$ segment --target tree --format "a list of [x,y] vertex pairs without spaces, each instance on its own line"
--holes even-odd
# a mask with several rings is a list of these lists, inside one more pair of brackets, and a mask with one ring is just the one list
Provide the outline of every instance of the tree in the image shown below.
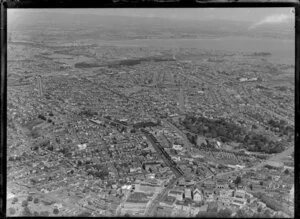
[[271,218],[272,216],[271,215],[271,211],[267,209],[263,212],[263,215],[261,215],[265,218]]
[[15,208],[11,207],[9,209],[9,213],[10,215],[14,215],[16,212]]
[[246,212],[242,211],[244,210],[239,209],[236,214],[235,217],[238,218],[248,218],[248,214],[247,216]]
[[240,184],[242,181],[241,177],[239,176],[238,175],[234,181],[234,184],[236,184],[236,186]]
[[262,207],[260,205],[257,209],[258,212],[261,212],[262,211]]
[[199,218],[217,218],[219,216],[217,212],[199,212],[196,217]]
[[40,212],[40,216],[49,216],[51,214],[47,211],[42,211],[44,212]]
[[36,211],[34,211],[33,215],[34,213],[34,216],[39,216],[39,213]]
[[287,169],[285,169],[284,172],[287,176],[289,174],[289,170]]
[[33,197],[32,196],[28,196],[27,199],[27,201],[32,201],[33,199]]
[[12,201],[12,204],[14,204],[18,202],[18,198],[16,197],[14,197]]
[[250,183],[249,187],[252,191],[253,189],[253,185],[251,184]]
[[219,217],[228,218],[231,216],[232,212],[229,208],[227,208],[225,209],[218,210],[220,211],[218,213]]
[[234,189],[234,187],[230,182],[229,187],[230,189]]
[[257,212],[253,214],[252,217],[255,218],[264,218],[262,213],[261,212],[259,213]]
[[77,166],[80,166],[84,163],[80,160],[77,161]]
[[24,200],[23,202],[22,200],[22,207],[27,207],[28,205],[28,201]]
[[56,208],[53,209],[53,214],[58,214],[59,212],[60,211]]
[[47,148],[49,151],[53,151],[54,149],[53,145],[52,145]]
[[36,179],[30,179],[30,183],[34,185],[38,182],[37,181]]
[[36,204],[39,203],[39,199],[38,198],[34,198],[33,202]]
[[27,206],[25,207],[24,207],[22,212],[22,216],[32,216],[32,214],[29,208]]
[[90,212],[85,211],[83,212],[76,216],[81,217],[88,217],[92,216]]
[[272,209],[273,210],[278,211],[282,211],[283,209],[282,204],[279,202],[264,194],[261,197],[262,202],[264,202],[267,206],[268,207]]

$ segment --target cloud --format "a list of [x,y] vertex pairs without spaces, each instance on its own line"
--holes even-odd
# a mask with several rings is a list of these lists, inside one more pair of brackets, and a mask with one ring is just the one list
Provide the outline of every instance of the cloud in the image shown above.
[[249,27],[249,29],[252,29],[265,24],[277,24],[286,23],[291,19],[291,15],[287,14],[274,14],[276,15],[271,15],[266,17],[258,22]]

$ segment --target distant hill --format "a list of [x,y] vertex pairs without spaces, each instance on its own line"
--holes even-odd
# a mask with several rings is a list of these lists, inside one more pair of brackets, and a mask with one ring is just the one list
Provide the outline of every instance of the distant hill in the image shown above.
[[237,35],[248,36],[277,37],[294,38],[293,33],[294,29],[286,25],[262,25],[252,29],[248,29],[252,25],[250,22],[225,20],[220,17],[220,19],[206,20],[184,20],[153,17],[134,17],[118,15],[101,15],[101,11],[106,9],[99,9],[99,15],[82,14],[78,15],[70,13],[72,9],[60,9],[60,11],[52,11],[49,9],[39,9],[27,11],[24,8],[21,12],[15,13],[11,19],[8,15],[8,26],[9,30],[35,30],[39,31],[56,30],[64,29],[65,31],[77,29],[75,30],[88,31],[91,35],[94,33],[103,33],[104,35],[108,33],[122,34],[126,37],[126,31],[131,31],[136,33],[141,36],[154,35],[158,37],[163,34],[170,34],[173,36],[182,36],[182,34],[187,34],[188,36],[195,37],[205,34],[220,36],[233,36]]

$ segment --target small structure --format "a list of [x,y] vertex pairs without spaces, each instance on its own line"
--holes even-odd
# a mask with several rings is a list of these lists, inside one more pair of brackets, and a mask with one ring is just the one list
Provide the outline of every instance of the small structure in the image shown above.
[[183,149],[182,145],[176,144],[174,144],[173,147],[174,150],[182,150]]
[[192,199],[191,192],[191,190],[187,188],[186,188],[184,193],[185,197],[185,199]]
[[82,144],[78,144],[79,151],[80,150],[82,150],[86,149],[87,145],[86,143]]

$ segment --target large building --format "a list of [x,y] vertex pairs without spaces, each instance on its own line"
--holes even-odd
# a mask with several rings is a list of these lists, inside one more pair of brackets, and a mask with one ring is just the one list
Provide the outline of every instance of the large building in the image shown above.
[[215,188],[216,184],[214,181],[210,180],[207,181],[206,180],[203,184],[203,187],[207,189],[211,189]]
[[183,196],[184,192],[180,190],[170,190],[168,194],[168,196],[171,196],[176,198],[177,200],[182,201],[183,200]]
[[196,202],[201,202],[203,199],[203,195],[201,191],[197,188],[193,191],[193,200]]
[[137,192],[152,193],[157,193],[161,191],[162,189],[162,187],[158,185],[148,183],[142,182],[144,183],[135,184],[135,191]]
[[234,207],[240,208],[246,205],[247,204],[246,193],[244,190],[236,190],[234,193],[234,197],[233,197],[231,205]]

